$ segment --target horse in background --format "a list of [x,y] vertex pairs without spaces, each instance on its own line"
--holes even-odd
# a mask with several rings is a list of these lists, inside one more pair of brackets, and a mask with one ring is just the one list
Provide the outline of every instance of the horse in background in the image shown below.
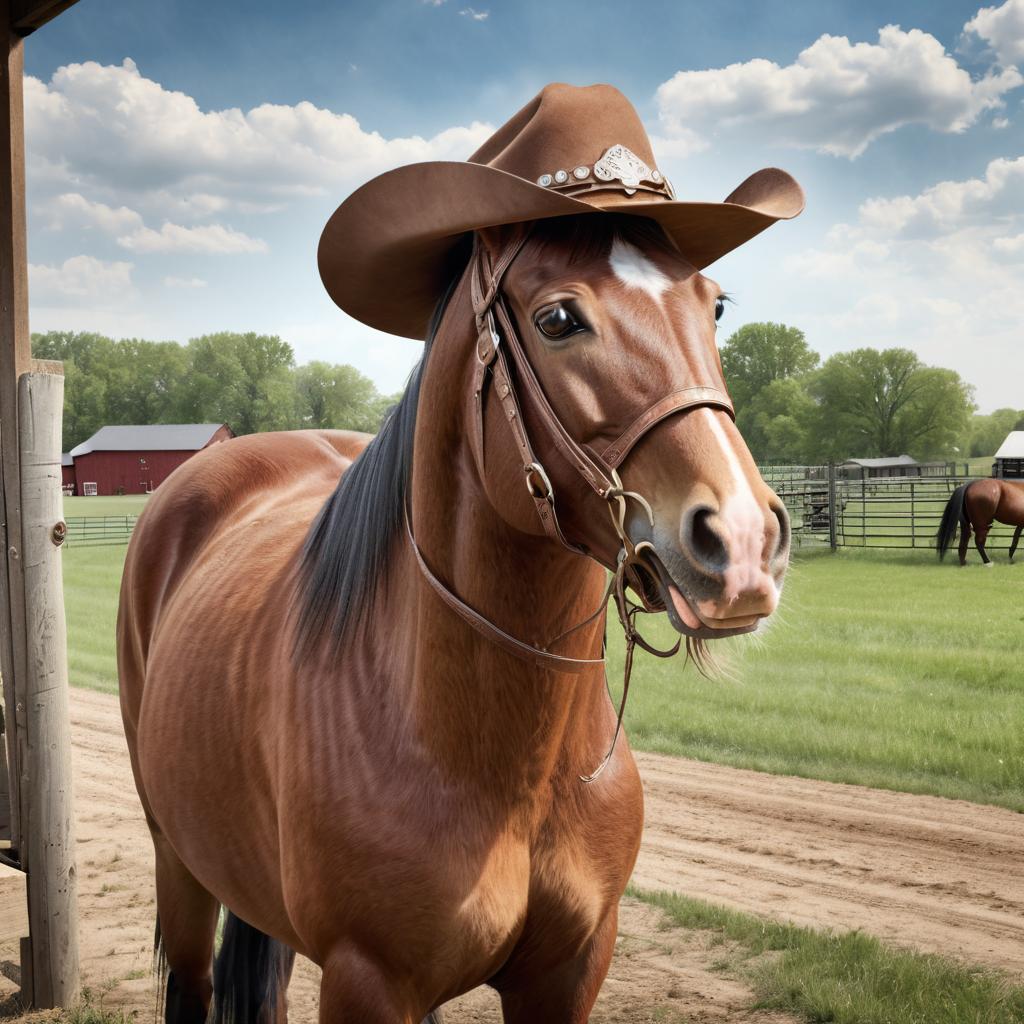
[[946,504],[936,537],[936,549],[940,559],[944,558],[956,535],[957,526],[960,525],[959,560],[961,566],[965,565],[972,529],[975,537],[975,544],[985,566],[992,564],[985,547],[989,531],[994,521],[1013,526],[1015,530],[1009,550],[1009,558],[1012,563],[1024,525],[1024,483],[992,478],[971,481],[956,488]]

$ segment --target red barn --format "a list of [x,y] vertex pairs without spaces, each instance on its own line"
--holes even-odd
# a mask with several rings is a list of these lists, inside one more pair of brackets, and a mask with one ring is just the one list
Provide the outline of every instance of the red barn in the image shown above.
[[154,490],[175,469],[198,451],[235,436],[226,424],[174,424],[105,426],[69,453],[73,463],[74,493],[78,495],[141,494]]
[[61,455],[62,463],[62,487],[65,494],[73,494],[75,490],[74,460],[68,452]]

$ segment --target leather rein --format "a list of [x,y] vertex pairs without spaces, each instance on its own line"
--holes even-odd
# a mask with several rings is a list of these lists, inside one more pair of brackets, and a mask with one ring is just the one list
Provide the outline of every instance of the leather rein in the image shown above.
[[540,647],[515,637],[462,600],[433,573],[415,539],[407,510],[406,532],[422,576],[441,600],[478,633],[508,653],[542,669],[575,676],[591,666],[606,664],[604,640],[600,658],[575,658],[554,653],[551,648],[606,613],[608,598],[612,595],[626,642],[623,690],[611,746],[594,772],[580,779],[589,783],[598,777],[612,757],[620,733],[636,644],[655,656],[669,658],[679,651],[682,638],[666,651],[652,646],[636,631],[636,615],[653,610],[628,598],[627,589],[630,585],[643,601],[643,587],[635,573],[645,549],[654,549],[647,540],[634,544],[625,529],[628,501],[638,503],[653,527],[653,511],[643,495],[625,489],[617,471],[637,442],[659,422],[674,413],[700,406],[722,408],[735,418],[728,394],[714,384],[695,384],[677,388],[637,413],[600,452],[574,441],[549,402],[530,364],[501,289],[502,279],[530,236],[530,226],[523,226],[493,264],[478,235],[471,259],[471,297],[477,329],[476,360],[473,383],[476,420],[470,443],[481,479],[484,474],[484,413],[488,395],[492,390],[500,404],[518,450],[526,485],[546,535],[573,553],[595,557],[566,538],[559,524],[551,480],[531,442],[522,410],[524,401],[552,447],[606,504],[620,545],[615,565],[606,565],[612,574],[598,607],[588,617]]

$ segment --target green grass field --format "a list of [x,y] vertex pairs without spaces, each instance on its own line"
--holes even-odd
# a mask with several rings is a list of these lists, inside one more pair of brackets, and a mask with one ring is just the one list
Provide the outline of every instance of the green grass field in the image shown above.
[[[803,553],[793,560],[780,613],[762,638],[738,638],[715,647],[725,672],[709,680],[679,660],[662,661],[640,652],[626,718],[631,742],[640,748],[754,769],[987,802],[1024,811],[1024,734],[1020,727],[1024,690],[1021,637],[1024,620],[1024,566],[999,562],[987,570],[976,561],[964,569],[926,554],[840,551]],[[614,644],[608,672],[614,687],[621,675],[620,645]],[[667,622],[652,618],[652,635],[663,644],[672,634]]]
[[124,495],[126,496],[67,497],[63,498],[64,517],[95,517],[136,515],[142,511],[148,499],[148,495]]
[[117,691],[116,657],[114,639],[120,582],[127,546],[123,545],[67,547],[63,550],[64,594],[68,633],[69,678],[71,685],[113,693]]
[[[680,657],[664,662],[638,651],[626,722],[631,742],[639,748],[761,770],[988,802],[1024,811],[1024,731],[1020,727],[1024,690],[1021,635],[1024,622],[1024,566],[999,561],[987,571],[976,562],[964,570],[925,554],[839,551],[802,553],[793,561],[780,614],[761,638],[739,638],[712,646],[725,672],[708,680]],[[113,640],[119,582],[125,547],[74,547],[63,552],[71,684],[114,693],[117,684]],[[612,626],[609,677],[616,688],[621,677],[622,636]],[[641,619],[641,629],[665,645],[674,636],[664,617]]]

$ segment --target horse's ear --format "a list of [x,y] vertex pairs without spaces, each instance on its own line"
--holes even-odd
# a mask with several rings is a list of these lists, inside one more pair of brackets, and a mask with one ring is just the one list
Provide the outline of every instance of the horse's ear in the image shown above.
[[492,265],[514,240],[530,228],[528,224],[509,224],[478,229],[477,235],[489,257]]

